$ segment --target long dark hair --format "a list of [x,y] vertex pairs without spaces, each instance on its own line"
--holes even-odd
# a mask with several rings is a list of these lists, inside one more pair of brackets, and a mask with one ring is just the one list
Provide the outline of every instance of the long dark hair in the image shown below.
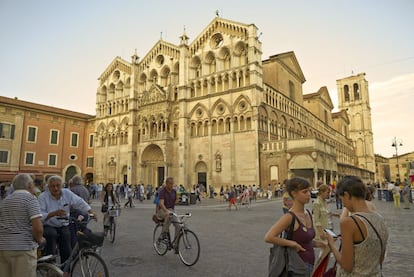
[[105,186],[104,191],[105,189],[105,196],[104,201],[107,202],[108,202],[108,193],[107,188],[110,184],[112,186],[112,190],[109,192],[111,197],[112,201],[115,201],[115,199],[113,187],[113,183],[107,183]]

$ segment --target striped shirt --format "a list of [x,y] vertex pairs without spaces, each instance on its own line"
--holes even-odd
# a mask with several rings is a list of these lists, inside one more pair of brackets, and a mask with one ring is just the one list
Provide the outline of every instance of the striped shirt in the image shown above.
[[68,217],[70,214],[70,208],[77,210],[82,213],[87,213],[91,208],[83,199],[68,189],[62,189],[60,199],[55,199],[48,190],[45,191],[40,194],[39,198],[41,214],[42,214],[42,221],[45,225],[53,227],[60,227],[69,225],[68,220],[61,220],[55,217],[52,217],[47,220],[44,220],[47,218],[48,214],[57,210],[61,209],[65,210]]
[[42,216],[41,215],[39,203],[36,197],[26,190],[16,190],[2,201],[0,208],[0,250],[20,250],[25,251],[37,248],[38,244],[34,241],[33,236],[31,220]]

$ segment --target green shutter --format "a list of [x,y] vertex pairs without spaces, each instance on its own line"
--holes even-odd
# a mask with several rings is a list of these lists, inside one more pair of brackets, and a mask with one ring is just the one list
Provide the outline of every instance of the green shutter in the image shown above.
[[14,139],[15,125],[11,125],[10,138],[10,139]]

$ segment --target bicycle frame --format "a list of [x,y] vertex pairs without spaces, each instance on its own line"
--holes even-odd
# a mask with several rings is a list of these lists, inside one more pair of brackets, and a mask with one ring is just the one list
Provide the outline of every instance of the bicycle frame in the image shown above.
[[[82,222],[75,218],[71,217],[69,219],[71,223],[75,223],[79,228],[79,230],[77,233],[77,241],[70,254],[70,255],[66,261],[62,263],[58,263],[52,262],[56,259],[56,255],[51,255],[46,257],[42,257],[38,259],[38,264],[45,263],[58,267],[60,271],[67,272],[72,272],[74,264],[78,257],[82,256],[82,254],[89,251],[92,252],[97,252],[98,247],[102,246],[103,240],[103,236],[101,240],[100,235],[91,237],[93,233],[86,227],[88,222]],[[84,271],[82,261],[81,262],[81,269],[83,275]],[[89,237],[87,233],[87,232],[90,232]]]
[[190,213],[183,215],[178,215],[175,213],[170,213],[173,217],[170,223],[177,225],[178,229],[173,241],[171,241],[170,233],[168,232],[167,238],[161,237],[163,225],[166,223],[164,222],[160,222],[155,226],[153,234],[153,245],[158,255],[163,256],[169,250],[174,249],[175,253],[179,255],[180,259],[185,265],[190,266],[194,265],[198,261],[200,252],[200,246],[199,241],[195,233],[187,227],[185,222],[185,218],[192,217]]

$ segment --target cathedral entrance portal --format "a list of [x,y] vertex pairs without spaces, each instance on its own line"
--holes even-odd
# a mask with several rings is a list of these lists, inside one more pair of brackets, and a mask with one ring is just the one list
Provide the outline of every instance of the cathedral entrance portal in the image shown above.
[[158,181],[157,186],[161,186],[163,184],[165,177],[165,172],[164,167],[158,167]]
[[207,191],[207,177],[206,172],[198,172],[198,178],[197,183],[199,184],[203,184]]
[[206,190],[207,191],[208,191],[207,184],[207,166],[204,161],[200,161],[196,164],[195,169],[195,170],[197,174],[196,176],[197,180],[197,184],[203,184]]
[[145,186],[146,185],[150,184],[154,186],[161,185],[164,180],[166,171],[163,151],[161,149],[158,145],[152,144],[145,148],[142,154],[141,159],[141,175],[139,178]]

